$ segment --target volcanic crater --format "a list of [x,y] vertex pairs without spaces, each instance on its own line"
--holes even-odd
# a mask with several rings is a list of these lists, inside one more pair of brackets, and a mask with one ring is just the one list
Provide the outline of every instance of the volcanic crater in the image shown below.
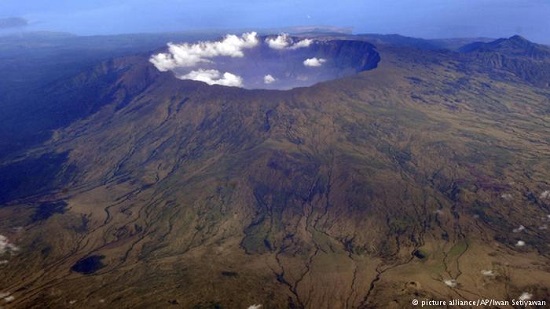
[[172,71],[178,79],[201,81],[211,85],[219,85],[239,87],[250,89],[274,89],[285,90],[313,85],[317,83],[345,77],[364,71],[373,69],[377,67],[380,57],[374,45],[363,41],[315,38],[316,39],[292,37],[286,34],[262,36],[252,32],[240,36],[230,35],[218,41],[209,41],[194,43],[168,44],[168,50],[151,56],[150,61],[161,71]]

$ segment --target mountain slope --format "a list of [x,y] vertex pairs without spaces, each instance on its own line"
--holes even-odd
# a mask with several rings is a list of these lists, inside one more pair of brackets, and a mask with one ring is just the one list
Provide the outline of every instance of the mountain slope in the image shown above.
[[548,121],[549,91],[512,80],[492,78],[495,73],[479,72],[478,63],[466,61],[459,54],[388,46],[380,48],[381,60],[377,68],[354,76],[289,91],[246,90],[178,80],[169,73],[159,73],[143,57],[124,58],[106,63],[83,79],[110,80],[101,101],[93,115],[57,131],[49,142],[27,154],[23,161],[49,154],[64,154],[52,191],[10,199],[0,210],[0,229],[21,250],[6,258],[9,267],[0,267],[0,291],[9,291],[16,299],[10,303],[14,308],[71,307],[126,307],[243,308],[260,303],[266,308],[381,308],[410,306],[411,299],[517,299],[524,291],[533,294],[533,299],[548,301],[549,253],[547,228],[550,202],[548,178],[550,146]]
[[[0,41],[0,70],[4,73],[0,74],[0,107],[2,111],[0,115],[0,159],[4,160],[30,147],[35,146],[47,140],[52,130],[63,127],[79,118],[87,116],[91,109],[83,108],[74,103],[85,95],[75,96],[74,89],[80,89],[78,78],[71,81],[72,90],[63,85],[76,74],[86,70],[91,71],[99,62],[129,54],[144,53],[149,54],[151,50],[156,49],[169,41],[195,41],[200,39],[217,38],[222,34],[216,32],[202,33],[197,32],[191,33],[135,34],[104,36],[77,36],[65,33],[45,32],[26,32],[18,34],[3,35]],[[95,80],[100,84],[107,81]],[[87,91],[93,88],[88,84]],[[59,92],[63,89],[69,93]],[[51,91],[58,92],[55,96]]]
[[487,43],[477,42],[466,45],[459,49],[462,52],[474,55],[481,64],[489,68],[498,69],[510,72],[524,80],[537,86],[547,87],[550,86],[550,47],[533,43],[520,36],[516,35],[507,39],[500,39]]

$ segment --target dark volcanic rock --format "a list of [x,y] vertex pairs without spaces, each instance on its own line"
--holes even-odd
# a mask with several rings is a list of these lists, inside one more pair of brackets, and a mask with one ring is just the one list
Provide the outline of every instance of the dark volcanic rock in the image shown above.
[[34,222],[46,220],[55,214],[62,214],[65,212],[65,208],[68,204],[64,201],[59,201],[57,202],[49,202],[41,204],[36,210],[31,219]]

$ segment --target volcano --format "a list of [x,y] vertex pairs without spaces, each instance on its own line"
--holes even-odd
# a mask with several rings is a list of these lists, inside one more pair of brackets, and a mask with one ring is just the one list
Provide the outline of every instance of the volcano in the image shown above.
[[[480,59],[478,53],[387,44],[375,46],[355,36],[313,37],[307,48],[280,50],[269,47],[270,36],[258,39],[259,46],[244,50],[242,57],[221,56],[196,63],[207,67],[171,67],[161,71],[151,58],[165,50],[115,58],[41,88],[43,99],[80,112],[62,116],[44,111],[45,115],[65,119],[47,140],[6,156],[0,166],[0,296],[8,308],[126,308],[394,308],[410,307],[413,300],[474,301],[478,299],[550,301],[550,237],[546,230],[550,224],[550,130],[549,126],[550,89]],[[244,88],[215,85],[180,78],[198,68],[242,76]],[[295,76],[326,66],[324,73],[308,75],[308,80],[325,80],[308,87],[297,87]],[[263,85],[266,73],[291,90],[245,89]],[[303,62],[316,57],[321,66],[307,67]],[[286,44],[286,48],[308,38],[301,37]],[[502,57],[521,57],[500,49]]]

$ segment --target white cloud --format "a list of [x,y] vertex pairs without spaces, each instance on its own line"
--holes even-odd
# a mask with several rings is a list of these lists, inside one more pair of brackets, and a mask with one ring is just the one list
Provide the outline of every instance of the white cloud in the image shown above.
[[491,277],[495,276],[495,273],[491,270],[482,270],[481,273],[483,276],[487,276]]
[[[217,57],[246,58],[245,50],[257,47],[261,44],[266,44],[270,48],[280,50],[292,50],[309,47],[315,41],[311,39],[296,39],[285,33],[265,38],[265,42],[261,42],[257,32],[250,32],[239,35],[226,35],[223,39],[216,41],[204,41],[196,43],[185,43],[177,44],[171,42],[167,44],[168,48],[166,52],[151,55],[149,61],[161,72],[173,71],[177,78],[201,81],[211,85],[218,85],[243,87],[244,81],[237,71],[230,70],[237,73],[224,72],[227,59],[221,60]],[[327,59],[311,58],[304,61],[304,66],[320,67]],[[269,74],[264,76],[264,84],[271,84],[277,81],[275,77]]]
[[310,67],[320,67],[322,64],[326,62],[326,59],[321,58],[317,58],[313,57],[315,58],[310,58],[305,60],[303,63],[305,66]]
[[0,299],[2,299],[3,298],[5,302],[11,302],[16,299],[14,298],[16,297],[11,296],[11,293],[9,292],[0,292]]
[[243,50],[255,47],[259,42],[258,37],[256,32],[249,32],[240,36],[234,35],[228,35],[221,41],[212,42],[212,41],[201,42],[193,44],[186,43],[180,44],[168,43],[168,53],[161,53],[151,56],[150,61],[160,71],[164,72],[179,67],[193,67],[200,63],[206,63],[211,62],[211,58],[220,56],[239,57],[245,56]]
[[525,228],[523,225],[520,225],[518,228],[514,229],[513,230],[514,233],[517,233],[522,231],[526,229]]
[[292,49],[297,49],[302,48],[309,47],[313,41],[314,40],[309,39],[305,39],[296,43],[289,48]]
[[531,299],[533,295],[527,292],[523,292],[519,297],[519,300],[529,300]]
[[210,85],[218,85],[238,87],[242,87],[242,83],[243,81],[241,77],[228,72],[223,73],[223,75],[217,70],[209,70],[199,69],[190,72],[184,75],[178,76],[179,79],[188,80],[192,80],[204,82]]
[[271,49],[284,49],[290,45],[290,39],[288,35],[284,33],[274,38],[267,38],[265,41]]
[[506,200],[512,200],[513,198],[511,194],[507,193],[503,194],[502,193],[501,198],[502,198]]
[[525,246],[526,242],[525,244],[525,241],[519,240],[516,244],[517,247],[521,247]]
[[294,43],[291,37],[287,33],[283,33],[274,38],[266,38],[265,42],[267,43],[270,48],[275,49],[281,50],[285,49],[289,49],[293,50],[310,46],[313,40],[309,39],[305,39]]
[[263,306],[262,305],[258,305],[254,304],[256,305],[252,305],[247,308],[249,309],[259,309]]
[[443,281],[445,285],[446,285],[453,288],[457,286],[457,283],[455,279],[448,279]]
[[9,242],[8,238],[2,235],[0,235],[0,255],[5,253],[17,251],[19,250],[19,248]]
[[269,74],[264,76],[264,83],[266,84],[270,84],[276,81],[276,79],[271,75]]

